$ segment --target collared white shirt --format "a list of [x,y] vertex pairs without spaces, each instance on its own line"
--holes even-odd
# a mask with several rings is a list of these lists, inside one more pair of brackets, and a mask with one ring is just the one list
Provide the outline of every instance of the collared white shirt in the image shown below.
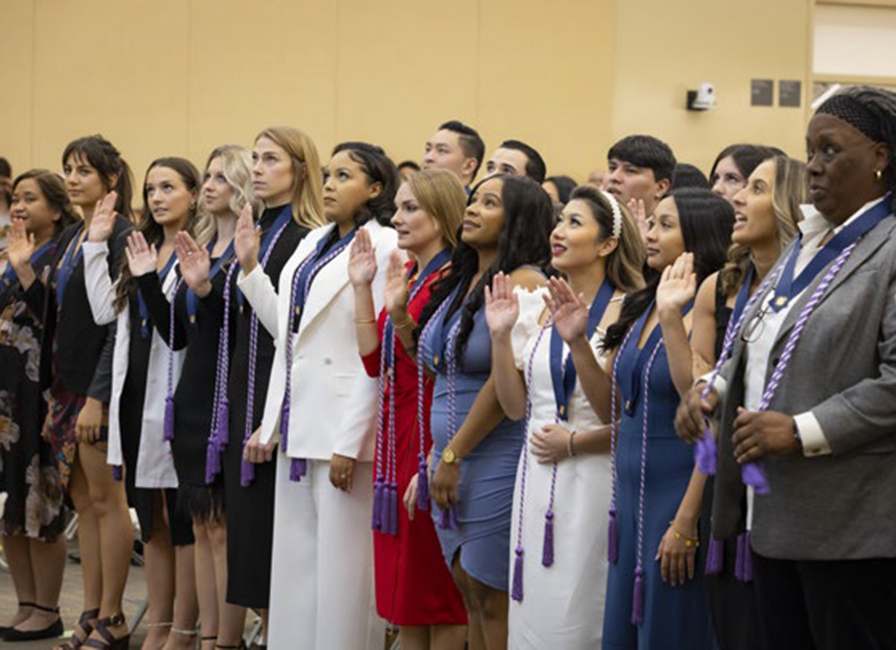
[[[744,408],[749,411],[757,411],[766,387],[766,378],[770,355],[781,328],[791,308],[800,298],[803,292],[793,298],[778,312],[771,310],[770,305],[775,293],[770,291],[761,306],[762,322],[755,326],[755,336],[748,341],[745,349],[746,359]],[[823,247],[828,234],[836,235],[859,216],[884,199],[880,198],[867,203],[840,225],[836,226],[823,217],[812,205],[800,206],[805,218],[799,225],[802,236],[802,243],[797,259],[794,271],[795,278],[805,269]],[[803,454],[808,457],[831,453],[831,448],[817,419],[811,411],[793,416],[803,445]],[[717,379],[716,388],[722,395],[726,386]],[[745,327],[750,327],[750,323],[746,323]]]

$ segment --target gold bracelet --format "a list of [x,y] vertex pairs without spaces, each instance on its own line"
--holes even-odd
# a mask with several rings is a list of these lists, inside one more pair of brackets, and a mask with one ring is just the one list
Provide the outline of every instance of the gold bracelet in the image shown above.
[[[699,547],[699,538],[689,538],[685,535],[679,532],[673,528],[673,533],[674,531],[676,541],[685,540],[685,546],[687,549]],[[671,528],[674,526],[674,520],[669,522]]]
[[361,319],[355,318],[354,320],[355,324],[361,325],[374,324],[377,322],[376,319]]
[[405,319],[398,323],[393,323],[393,327],[403,329],[408,328],[413,328],[417,326],[417,324],[412,317],[408,314],[406,314]]

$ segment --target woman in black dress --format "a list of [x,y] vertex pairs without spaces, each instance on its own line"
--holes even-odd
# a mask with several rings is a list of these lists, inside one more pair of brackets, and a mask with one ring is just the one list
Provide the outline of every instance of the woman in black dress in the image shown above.
[[58,636],[64,630],[57,608],[65,561],[65,540],[63,534],[63,496],[57,468],[48,444],[40,435],[47,408],[46,402],[40,393],[39,377],[40,343],[42,326],[40,315],[32,312],[24,301],[21,286],[15,270],[27,260],[36,274],[41,275],[52,260],[59,232],[78,219],[71,205],[63,182],[57,175],[45,170],[32,170],[17,177],[12,186],[12,231],[10,235],[9,264],[0,281],[0,406],[0,488],[7,496],[0,526],[5,551],[20,607],[8,626],[0,627],[0,637],[12,640],[33,640]]
[[[223,327],[225,313],[229,314],[227,327],[233,335],[233,346],[228,364],[219,364],[218,378],[228,400],[227,441],[221,458],[227,511],[226,550],[226,601],[229,605],[259,610],[265,618],[269,602],[274,496],[275,462],[252,465],[243,461],[243,448],[249,436],[260,424],[274,351],[273,340],[235,286],[240,265],[236,261],[228,270],[226,287],[207,286],[207,265],[199,263],[194,277],[191,262],[182,263],[186,282],[194,286],[209,314],[217,314]],[[266,206],[257,223],[260,233],[261,251],[259,258],[265,272],[276,286],[284,265],[307,232],[323,223],[321,192],[323,183],[317,151],[312,141],[301,131],[287,127],[274,127],[262,131],[256,138],[252,153],[252,186],[255,197]],[[202,260],[202,249],[182,236],[184,260]],[[234,641],[219,628],[219,647],[229,647]],[[212,197],[218,196],[220,190],[211,187]],[[214,152],[209,163],[209,170],[215,165]]]
[[102,224],[112,232],[101,237],[109,242],[109,273],[116,278],[125,245],[126,232],[131,229],[131,172],[115,147],[100,135],[77,139],[66,147],[62,157],[67,191],[73,204],[81,208],[83,220],[63,230],[47,273],[39,279],[27,259],[16,269],[29,309],[44,317],[41,350],[41,389],[50,391],[49,414],[45,433],[56,459],[63,488],[68,490],[79,519],[79,547],[82,565],[84,610],[70,642],[59,646],[65,650],[81,644],[88,636],[102,647],[126,647],[129,635],[121,607],[132,552],[133,534],[124,487],[113,479],[113,473],[106,463],[106,444],[114,328],[95,324],[88,300],[82,245],[88,237],[95,212],[115,211],[115,219]]
[[[153,328],[145,302],[138,293],[135,277],[155,272],[165,292],[172,293],[176,282],[175,236],[179,231],[195,226],[200,175],[191,162],[181,158],[160,158],[150,163],[143,185],[144,208],[137,230],[140,236],[153,247],[155,254],[124,260],[118,282],[113,286],[108,269],[108,247],[98,231],[97,240],[84,243],[85,271],[90,289],[88,295],[95,321],[101,324],[116,323],[110,415],[108,463],[119,469],[125,467],[123,474],[130,503],[138,515],[145,552],[149,629],[144,648],[191,647],[194,641],[197,610],[191,521],[176,510],[177,477],[171,459],[170,446],[163,438],[163,412],[165,404],[165,384],[161,379],[166,375],[169,358],[167,346]],[[96,212],[92,223],[99,232],[103,221],[112,222],[113,213]],[[179,634],[166,642],[171,630]]]

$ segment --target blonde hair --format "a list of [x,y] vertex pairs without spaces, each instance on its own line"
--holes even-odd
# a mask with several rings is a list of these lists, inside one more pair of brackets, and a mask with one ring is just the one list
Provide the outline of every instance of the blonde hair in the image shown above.
[[[807,175],[805,163],[779,154],[771,159],[775,166],[775,181],[772,196],[772,209],[782,250],[793,240],[799,230],[797,225],[802,219],[801,205],[808,202]],[[735,295],[743,282],[751,263],[749,247],[735,243],[729,248],[727,262],[718,275],[722,293],[727,296]]]
[[323,178],[319,156],[315,145],[311,138],[301,130],[291,127],[280,126],[266,128],[255,137],[255,142],[262,138],[267,138],[283,149],[291,158],[294,174],[293,199],[292,204],[294,217],[299,225],[311,229],[325,224],[326,220],[323,216],[322,198]]
[[462,185],[455,173],[442,169],[429,169],[413,173],[406,181],[413,195],[425,212],[432,216],[437,222],[442,239],[453,249],[457,243],[457,232],[462,222],[466,204],[466,194]]
[[[251,154],[245,147],[231,144],[225,144],[214,149],[208,157],[203,174],[207,174],[209,167],[213,160],[221,157],[224,178],[232,190],[232,194],[229,205],[231,213],[238,216],[246,204],[250,204],[253,209],[253,215],[258,215],[260,205],[252,190],[251,179]],[[203,203],[199,200],[199,217],[195,229],[197,243],[200,247],[206,245],[217,235],[217,221],[213,214],[208,212]]]

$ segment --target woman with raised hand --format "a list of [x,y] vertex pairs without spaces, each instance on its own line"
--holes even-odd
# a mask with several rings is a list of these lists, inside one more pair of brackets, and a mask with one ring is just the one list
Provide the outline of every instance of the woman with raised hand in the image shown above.
[[422,375],[424,395],[420,397],[413,332],[433,285],[448,269],[467,197],[456,175],[446,170],[432,169],[413,174],[398,189],[392,223],[398,234],[398,247],[413,256],[414,262],[404,265],[398,253],[393,253],[387,269],[383,311],[376,317],[371,286],[377,272],[376,255],[366,231],[359,232],[351,249],[350,276],[355,293],[355,320],[358,345],[368,375],[379,378],[382,404],[377,429],[375,464],[373,528],[377,611],[383,618],[400,627],[401,647],[414,650],[464,648],[466,613],[461,598],[443,561],[432,520],[426,512],[417,512],[418,502],[424,511],[429,509],[428,491],[417,492],[420,469],[425,484],[426,460],[432,444],[429,423],[433,384],[430,376]]
[[[111,212],[97,212],[94,217],[90,240],[84,244],[85,271],[89,287],[88,297],[96,323],[116,323],[110,414],[108,463],[124,478],[131,505],[138,514],[147,570],[148,632],[143,648],[185,648],[192,643],[197,614],[192,522],[176,508],[178,483],[169,443],[164,440],[163,422],[166,394],[161,378],[168,372],[169,352],[161,335],[155,332],[146,302],[136,287],[143,275],[156,274],[164,292],[170,297],[177,285],[175,235],[196,225],[197,171],[190,161],[174,157],[157,159],[148,166],[143,186],[143,212],[136,231],[129,236],[128,256],[114,285],[108,268],[109,242],[102,238],[110,231],[102,225],[114,218]],[[183,354],[178,353],[172,363],[175,380],[179,372]],[[188,634],[170,635],[185,630]]]
[[762,638],[767,648],[889,647],[894,642],[896,626],[888,613],[896,601],[896,514],[890,494],[896,484],[894,382],[896,315],[896,220],[893,216],[896,181],[896,93],[874,88],[856,86],[837,93],[819,107],[806,129],[808,192],[812,206],[804,206],[799,236],[788,246],[747,307],[730,356],[712,387],[696,386],[683,401],[675,424],[681,436],[692,441],[703,436],[704,416],[719,414],[718,459],[712,517],[713,537],[728,540],[740,530],[745,486],[755,488],[748,545]]
[[198,244],[186,236],[180,236],[181,257],[187,260],[184,279],[197,294],[208,313],[216,315],[222,329],[221,339],[232,341],[230,356],[220,358],[217,370],[218,397],[215,408],[227,428],[219,433],[224,445],[221,461],[226,509],[226,530],[220,525],[209,529],[215,564],[219,607],[218,648],[238,647],[244,627],[246,607],[258,611],[266,623],[269,601],[275,467],[273,462],[253,466],[242,458],[245,443],[260,422],[274,349],[272,337],[259,323],[257,314],[236,287],[236,277],[240,268],[238,258],[230,263],[220,292],[208,280],[210,264],[200,245],[220,233],[234,233],[239,215],[244,211],[251,224],[254,202],[262,202],[264,209],[255,225],[260,231],[260,261],[265,273],[276,283],[282,269],[302,238],[322,221],[318,156],[313,144],[304,132],[288,127],[271,127],[258,134],[252,152],[232,144],[219,147],[209,155],[202,195],[205,217],[197,230]]
[[519,315],[523,305],[511,290],[506,275],[496,275],[491,292],[486,288],[486,316],[491,334],[493,376],[502,410],[514,419],[526,418],[528,443],[522,450],[515,489],[511,548],[524,550],[523,592],[509,604],[510,648],[595,647],[601,639],[607,569],[607,521],[593,513],[608,510],[611,485],[608,418],[595,415],[576,378],[576,369],[564,339],[588,342],[590,354],[597,354],[606,329],[617,320],[624,295],[642,287],[643,246],[634,221],[613,196],[590,186],[580,186],[573,191],[551,235],[552,265],[589,307],[581,317],[552,319],[542,300],[530,305],[535,317]]
[[[709,372],[723,353],[727,356],[734,341],[733,332],[748,302],[776,264],[781,252],[797,234],[799,221],[803,218],[799,206],[807,201],[806,164],[783,156],[777,156],[761,162],[749,177],[746,186],[734,195],[735,221],[727,263],[721,271],[712,275],[700,286],[695,303],[692,345],[695,376]],[[755,591],[745,554],[749,553],[747,542],[747,498],[741,505],[742,519],[736,538],[720,541],[710,537],[713,479],[708,477],[704,491],[700,528],[700,540],[706,560],[706,587],[717,640],[723,648],[763,648],[763,642],[759,632]],[[713,444],[705,451],[701,443],[702,472],[714,475],[716,459],[704,457],[715,449]]]
[[544,284],[543,269],[549,260],[549,235],[553,219],[552,201],[536,182],[528,178],[497,175],[484,180],[475,187],[467,204],[460,239],[452,257],[450,272],[438,280],[418,324],[418,361],[436,374],[431,417],[433,443],[428,472],[432,514],[446,562],[463,597],[469,618],[468,643],[472,650],[503,648],[507,645],[507,623],[511,513],[516,470],[522,443],[522,423],[508,419],[498,402],[492,372],[491,341],[485,319],[485,290],[498,272],[505,272],[528,300],[541,300],[532,290]]
[[48,406],[40,391],[39,374],[42,328],[41,315],[33,312],[26,303],[16,269],[28,264],[37,276],[41,276],[51,263],[60,233],[77,219],[60,176],[46,170],[31,170],[15,178],[11,186],[11,224],[7,250],[9,263],[0,280],[0,406],[0,491],[7,493],[0,528],[3,546],[19,605],[9,625],[0,626],[0,640],[25,641],[59,637],[64,629],[58,607],[66,556],[63,499],[56,462],[41,432]]
[[[59,646],[65,650],[83,644],[88,637],[100,647],[125,647],[130,637],[122,610],[122,599],[132,553],[133,534],[124,486],[113,479],[113,472],[106,462],[108,406],[110,400],[114,327],[95,323],[88,299],[83,246],[87,238],[109,240],[109,275],[117,277],[131,224],[131,171],[116,148],[99,134],[77,139],[67,146],[62,157],[66,188],[72,203],[80,208],[84,219],[63,230],[48,271],[39,279],[27,259],[22,259],[16,271],[29,309],[43,317],[43,335],[41,343],[41,388],[49,391],[49,413],[45,431],[55,455],[63,488],[67,490],[77,513],[83,584],[84,609],[70,641]],[[104,215],[94,224],[95,215]]]
[[257,232],[244,212],[237,228],[237,249],[242,270],[238,284],[268,331],[276,334],[277,341],[262,423],[245,448],[245,457],[251,462],[270,461],[277,440],[281,448],[276,480],[269,645],[287,647],[300,634],[307,648],[379,648],[383,645],[384,625],[374,612],[374,583],[370,515],[373,502],[373,430],[377,408],[377,384],[365,373],[356,342],[354,300],[350,285],[350,246],[359,232],[366,230],[376,254],[377,271],[372,284],[375,314],[381,307],[386,268],[397,243],[396,231],[386,227],[393,213],[397,179],[396,167],[380,148],[366,143],[350,142],[337,145],[328,163],[323,191],[324,214],[331,225],[316,230],[303,240],[280,274],[279,292],[258,264],[259,246]]

